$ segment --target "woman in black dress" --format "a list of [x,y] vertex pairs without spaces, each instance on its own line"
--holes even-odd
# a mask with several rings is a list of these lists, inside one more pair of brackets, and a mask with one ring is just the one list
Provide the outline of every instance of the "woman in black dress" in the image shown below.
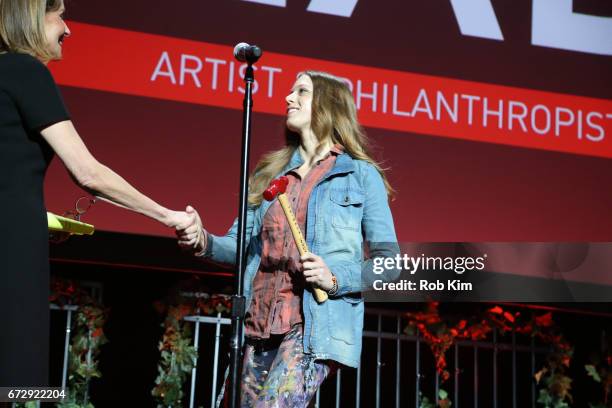
[[46,386],[48,381],[49,279],[47,222],[43,194],[43,177],[54,153],[58,154],[75,181],[86,190],[108,201],[150,217],[172,228],[180,228],[192,221],[187,213],[168,210],[139,192],[113,171],[100,163],[90,154],[74,127],[54,81],[45,64],[50,61],[60,59],[63,39],[71,34],[63,19],[64,7],[62,0],[0,0],[0,386]]

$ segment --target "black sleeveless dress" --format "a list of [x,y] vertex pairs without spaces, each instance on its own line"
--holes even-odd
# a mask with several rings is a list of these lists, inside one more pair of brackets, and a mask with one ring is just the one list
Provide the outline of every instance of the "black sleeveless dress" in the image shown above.
[[53,151],[40,134],[41,129],[70,118],[68,114],[56,85],[47,67],[35,58],[25,54],[3,53],[0,57],[0,386],[46,386],[48,381],[49,313],[49,273],[47,221],[43,195],[43,182],[45,173],[53,155]]

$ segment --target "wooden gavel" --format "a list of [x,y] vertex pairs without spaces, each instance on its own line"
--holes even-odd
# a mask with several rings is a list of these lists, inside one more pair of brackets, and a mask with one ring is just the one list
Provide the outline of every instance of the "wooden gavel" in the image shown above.
[[[283,210],[289,225],[296,245],[301,256],[310,251],[309,250],[299,226],[296,218],[293,212],[288,199],[285,193],[288,183],[287,177],[283,176],[274,180],[273,180],[263,194],[264,199],[271,201],[278,196],[278,200]],[[314,296],[318,303],[324,303],[328,298],[328,294],[320,288],[314,287]]]

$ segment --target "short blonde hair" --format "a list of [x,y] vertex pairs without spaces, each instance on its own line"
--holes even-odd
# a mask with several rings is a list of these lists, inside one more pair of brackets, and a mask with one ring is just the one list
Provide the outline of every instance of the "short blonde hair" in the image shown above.
[[53,59],[53,55],[49,50],[46,41],[44,25],[44,19],[47,12],[58,10],[63,5],[63,0],[0,0],[0,53],[12,52],[29,54],[45,62]]

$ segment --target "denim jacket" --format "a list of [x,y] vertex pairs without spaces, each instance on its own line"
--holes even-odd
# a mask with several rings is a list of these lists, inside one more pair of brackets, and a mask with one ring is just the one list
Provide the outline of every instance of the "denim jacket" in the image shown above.
[[[305,239],[311,252],[322,257],[331,271],[337,278],[338,292],[322,304],[318,304],[309,285],[304,291],[302,305],[304,320],[303,344],[305,353],[313,354],[316,359],[330,359],[351,367],[358,367],[360,359],[364,313],[364,304],[360,292],[371,286],[374,279],[394,279],[399,272],[391,271],[383,277],[372,273],[372,257],[394,257],[399,251],[391,211],[382,177],[372,165],[362,160],[356,160],[346,153],[338,156],[333,167],[313,189],[308,202]],[[247,217],[247,259],[244,280],[244,293],[248,311],[252,294],[252,281],[259,268],[262,246],[260,234],[264,215],[272,203],[264,200],[259,207],[249,207]],[[236,219],[226,236],[209,235],[209,241],[204,256],[214,261],[234,265],[236,256],[237,221]],[[281,173],[300,167],[304,162],[297,148],[289,163]],[[364,260],[364,240],[368,247],[369,258]]]

